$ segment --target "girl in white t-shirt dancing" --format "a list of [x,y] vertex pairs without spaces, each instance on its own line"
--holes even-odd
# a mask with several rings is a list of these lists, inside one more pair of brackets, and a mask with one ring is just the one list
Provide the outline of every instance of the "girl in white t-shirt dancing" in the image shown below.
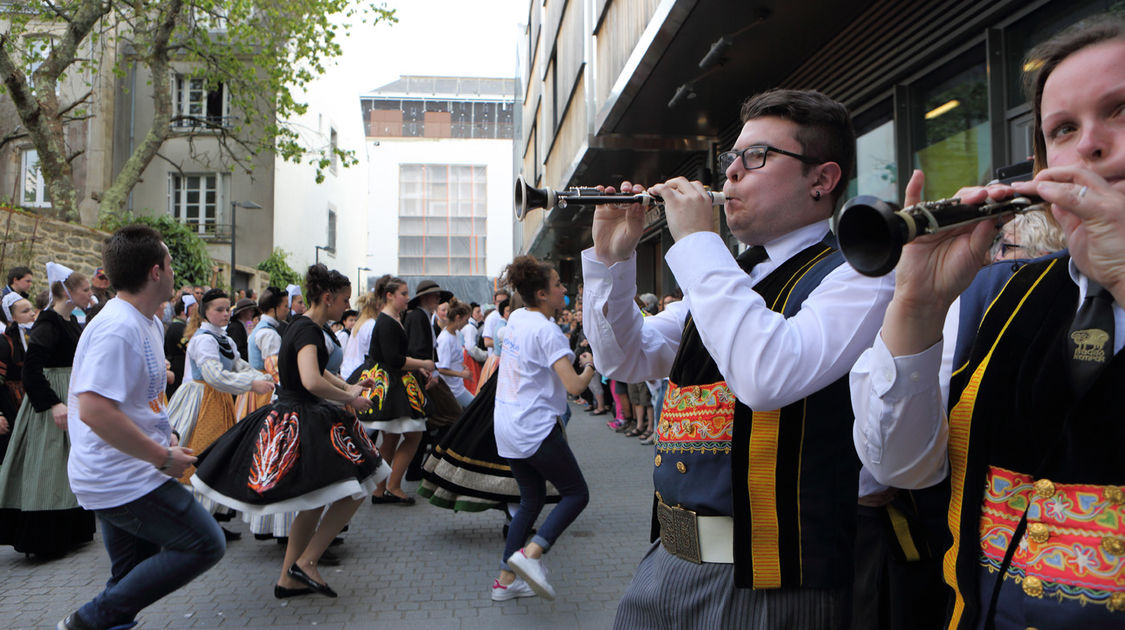
[[[556,270],[531,256],[522,256],[515,259],[504,271],[505,282],[516,289],[527,306],[510,315],[501,355],[494,413],[494,431],[499,455],[507,458],[520,490],[520,503],[509,529],[499,575],[492,586],[492,599],[498,601],[537,594],[549,599],[554,599],[554,589],[548,582],[540,559],[584,508],[589,500],[588,488],[572,452],[565,439],[559,418],[566,412],[568,392],[575,395],[585,390],[594,373],[591,356],[585,352],[580,358],[582,373],[575,373],[569,342],[551,318],[565,306],[566,291]],[[526,547],[524,543],[544,505],[547,480],[559,490],[561,498]]]
[[465,366],[465,354],[464,347],[458,336],[458,331],[467,323],[470,311],[468,304],[453,298],[447,304],[446,323],[437,339],[437,357],[436,368],[443,381],[447,384],[460,405],[465,408],[473,401],[473,394],[466,388],[465,379],[471,378],[472,374]]

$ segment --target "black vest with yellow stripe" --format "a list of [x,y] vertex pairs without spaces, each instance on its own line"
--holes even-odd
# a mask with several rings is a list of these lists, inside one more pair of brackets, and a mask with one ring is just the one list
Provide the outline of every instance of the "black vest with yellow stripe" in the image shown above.
[[998,603],[997,627],[1125,627],[1125,423],[1121,409],[1121,387],[1125,385],[1125,352],[1114,357],[1087,394],[1077,397],[1071,387],[1066,339],[1077,307],[1078,291],[1068,272],[1067,256],[1032,262],[1013,271],[996,266],[986,270],[961,300],[976,305],[976,313],[961,311],[962,325],[950,388],[950,434],[949,445],[951,498],[948,516],[953,543],[945,558],[945,578],[956,592],[950,628],[973,628],[982,625],[996,588]]
[[[670,376],[659,425],[654,483],[659,497],[669,505],[678,505],[704,515],[733,515],[735,536],[734,549],[736,585],[746,588],[767,589],[800,587],[839,588],[851,583],[859,463],[852,444],[852,417],[846,375],[824,389],[779,410],[755,411],[735,399],[705,346],[689,314]],[[791,257],[753,287],[770,309],[790,317],[798,312],[804,300],[844,259],[827,241],[812,246]]]

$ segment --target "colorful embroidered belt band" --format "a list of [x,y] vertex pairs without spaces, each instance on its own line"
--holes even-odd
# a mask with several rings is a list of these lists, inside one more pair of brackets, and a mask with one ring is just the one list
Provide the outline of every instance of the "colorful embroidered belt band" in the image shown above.
[[1125,612],[1125,494],[1122,487],[1056,483],[1048,479],[1040,479],[996,467],[990,467],[981,508],[980,535],[983,565],[998,571],[1015,529],[1026,509],[1028,518],[1027,530],[1015,553],[1005,578],[1018,581],[1027,596],[1076,600],[1086,604],[1106,605],[1111,610]]
[[734,412],[736,399],[724,381],[705,385],[679,386],[671,382],[665,396],[658,428],[658,450],[665,452],[693,451],[729,453],[732,436]]

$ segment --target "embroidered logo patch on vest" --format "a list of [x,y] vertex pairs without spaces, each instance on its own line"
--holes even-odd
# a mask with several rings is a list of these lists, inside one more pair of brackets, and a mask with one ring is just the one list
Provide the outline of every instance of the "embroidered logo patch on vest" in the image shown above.
[[1076,346],[1073,359],[1077,361],[1091,361],[1101,363],[1106,362],[1106,352],[1105,348],[1110,339],[1109,332],[1097,328],[1074,331],[1069,335]]

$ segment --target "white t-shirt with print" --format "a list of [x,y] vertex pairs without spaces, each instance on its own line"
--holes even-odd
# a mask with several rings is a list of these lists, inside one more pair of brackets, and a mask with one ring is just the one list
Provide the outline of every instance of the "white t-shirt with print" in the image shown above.
[[494,431],[499,455],[509,458],[526,458],[534,454],[555,425],[559,416],[565,413],[567,403],[565,386],[551,366],[561,358],[567,357],[572,361],[574,356],[568,341],[557,325],[540,313],[519,308],[509,315],[499,364],[494,413]]
[[71,442],[68,469],[71,488],[81,505],[88,510],[106,509],[126,504],[147,494],[171,478],[149,463],[126,454],[103,441],[79,416],[78,394],[92,392],[116,402],[119,409],[135,423],[146,436],[163,445],[169,445],[172,430],[161,395],[166,385],[162,325],[157,317],[147,318],[129,303],[121,299],[111,299],[84,330],[77,347],[69,386],[68,405],[68,431]]
[[[446,330],[442,330],[437,339],[437,356],[436,367],[459,372],[464,371],[464,363],[463,346],[455,335]],[[468,393],[462,377],[450,376],[439,373],[440,377],[449,387],[454,396],[461,396]]]

